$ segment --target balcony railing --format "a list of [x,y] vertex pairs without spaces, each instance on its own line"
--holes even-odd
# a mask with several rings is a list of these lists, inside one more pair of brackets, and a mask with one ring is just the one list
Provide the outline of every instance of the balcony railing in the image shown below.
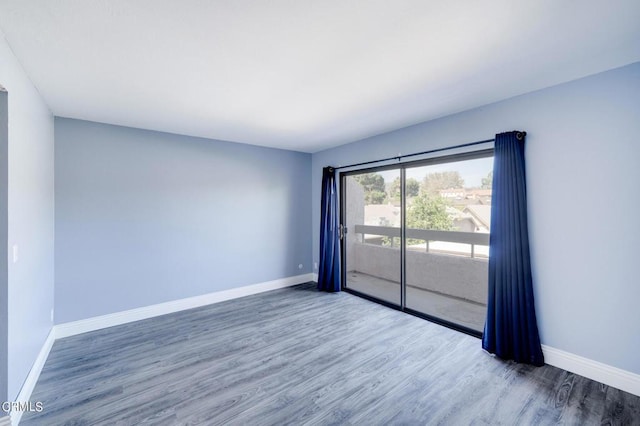
[[483,328],[486,314],[489,241],[489,235],[484,233],[406,229],[406,236],[409,241],[403,267],[397,242],[395,247],[390,246],[394,238],[400,238],[400,228],[381,226],[355,225],[349,228],[346,241],[346,281],[347,287],[384,301],[400,304],[400,281],[405,283],[406,307],[480,332]]
[[[450,231],[416,229],[406,228],[406,238],[425,241],[425,246],[426,252],[430,252],[432,242],[440,242],[470,244],[470,252],[466,252],[472,257],[476,257],[476,246],[489,247],[489,234],[485,233],[481,233]],[[355,225],[355,233],[361,235],[360,242],[366,243],[365,235],[375,235],[389,238],[390,246],[394,248],[394,239],[402,237],[400,228],[396,227],[361,225]],[[484,249],[482,254],[484,258],[488,254],[488,250]],[[465,254],[459,250],[455,250],[456,254]],[[439,252],[446,252],[447,250],[438,249]]]

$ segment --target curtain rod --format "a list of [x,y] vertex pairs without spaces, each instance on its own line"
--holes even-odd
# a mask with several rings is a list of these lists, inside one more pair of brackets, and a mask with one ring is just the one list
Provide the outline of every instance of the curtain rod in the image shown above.
[[454,146],[441,148],[415,153],[405,155],[401,155],[378,160],[375,160],[336,167],[332,167],[333,170],[338,170],[340,169],[353,167],[371,164],[388,161],[396,159],[399,161],[406,158],[433,153],[454,149],[466,147],[493,142],[496,140],[493,137],[492,139],[488,139],[474,142],[466,143]]

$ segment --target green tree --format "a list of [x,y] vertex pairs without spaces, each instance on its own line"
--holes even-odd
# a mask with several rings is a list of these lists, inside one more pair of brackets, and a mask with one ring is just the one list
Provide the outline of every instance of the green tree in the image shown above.
[[411,206],[408,207],[406,215],[407,228],[418,229],[441,230],[453,230],[453,221],[447,212],[447,203],[442,197],[430,195],[425,192],[413,199]]
[[383,204],[387,198],[384,178],[380,175],[375,173],[367,173],[354,176],[354,179],[363,187],[365,198],[365,203],[370,204]]
[[[420,191],[420,183],[414,178],[406,178],[406,197],[414,197],[418,195]],[[389,191],[390,198],[395,199],[400,199],[400,178],[398,177],[392,182],[391,187]]]
[[365,201],[369,204],[383,204],[386,200],[387,196],[386,192],[375,191],[371,191],[366,193],[365,194]]
[[482,178],[482,189],[492,189],[493,172],[491,171],[490,171],[487,176],[486,178]]
[[409,178],[407,179],[406,180],[406,196],[409,197],[414,197],[419,195],[420,189],[420,183],[414,178]]
[[424,179],[422,183],[422,189],[424,193],[431,194],[438,194],[440,190],[462,188],[464,187],[464,181],[458,171],[447,171],[443,172],[436,172],[428,174]]
[[[411,205],[407,207],[406,218],[407,228],[414,229],[445,230],[454,230],[453,220],[447,212],[448,205],[446,200],[439,195],[435,196],[424,193],[412,198]],[[409,238],[406,245],[424,244],[424,240],[413,239]],[[391,246],[391,239],[386,236],[383,240],[383,245],[387,246]],[[397,248],[400,244],[398,238],[394,238],[394,244]]]

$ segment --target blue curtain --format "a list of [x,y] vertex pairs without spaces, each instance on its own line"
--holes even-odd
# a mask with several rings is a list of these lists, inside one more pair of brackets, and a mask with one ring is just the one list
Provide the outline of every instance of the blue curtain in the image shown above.
[[331,167],[325,167],[323,171],[321,205],[320,255],[318,281],[318,290],[330,292],[336,292],[340,291],[340,238],[339,229],[338,206],[336,183],[336,170]]
[[482,343],[483,348],[501,358],[534,365],[543,365],[544,361],[538,331],[534,304],[527,220],[527,206],[525,180],[525,160],[524,155],[525,133],[513,131],[496,135],[495,141],[492,204],[489,266],[488,309]]

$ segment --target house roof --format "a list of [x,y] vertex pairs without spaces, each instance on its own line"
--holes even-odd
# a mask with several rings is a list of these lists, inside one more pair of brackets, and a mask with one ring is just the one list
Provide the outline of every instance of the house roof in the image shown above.
[[491,205],[474,204],[472,205],[467,205],[464,210],[464,212],[468,212],[470,214],[475,218],[484,226],[488,229],[490,228],[491,216]]

